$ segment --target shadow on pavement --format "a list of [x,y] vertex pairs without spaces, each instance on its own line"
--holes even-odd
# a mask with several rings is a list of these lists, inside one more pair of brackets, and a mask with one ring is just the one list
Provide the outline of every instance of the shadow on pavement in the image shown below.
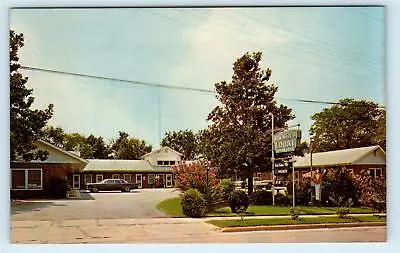
[[39,211],[44,208],[47,208],[53,206],[65,206],[65,204],[58,203],[52,202],[33,202],[25,201],[23,202],[12,202],[11,205],[11,214],[17,214],[22,213]]

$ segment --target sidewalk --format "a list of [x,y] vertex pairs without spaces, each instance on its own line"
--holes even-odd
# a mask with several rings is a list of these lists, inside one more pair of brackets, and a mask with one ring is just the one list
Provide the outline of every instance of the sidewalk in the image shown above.
[[[255,231],[266,230],[261,227],[255,228],[229,228],[221,229],[205,222],[212,220],[235,219],[240,219],[240,217],[207,217],[203,218],[160,218],[138,219],[90,219],[76,220],[54,221],[45,221],[41,220],[33,221],[28,220],[24,221],[12,220],[10,234],[12,243],[105,243],[128,242],[143,242],[151,240],[155,242],[169,240],[175,240],[190,236],[197,237],[217,235],[223,232]],[[321,228],[329,228],[324,223],[317,226],[313,225],[303,225],[296,229]],[[245,219],[263,219],[274,218],[278,216],[247,216]],[[333,216],[337,216],[333,214],[331,215],[302,215],[301,217]],[[273,230],[288,229],[288,226],[275,226]],[[342,224],[338,224],[332,227],[347,227],[350,225]],[[368,216],[373,214],[362,214],[362,216]],[[288,218],[291,216],[279,216]]]
[[177,240],[189,236],[204,236],[219,232],[219,229],[212,225],[205,223],[203,219],[196,219],[186,218],[180,219],[169,218],[165,219],[97,219],[58,221],[11,221],[10,237],[11,243],[108,243],[139,242],[154,241]]

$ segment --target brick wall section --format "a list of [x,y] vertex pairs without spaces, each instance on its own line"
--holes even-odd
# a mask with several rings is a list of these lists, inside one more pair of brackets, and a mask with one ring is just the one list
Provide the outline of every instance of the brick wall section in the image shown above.
[[69,176],[72,171],[72,168],[70,164],[52,163],[30,163],[10,162],[10,168],[13,169],[35,168],[42,169],[43,183],[43,190],[21,190],[15,191],[11,190],[11,198],[30,198],[35,197],[46,196],[48,192],[49,184],[49,180],[53,177],[66,178],[70,180]]

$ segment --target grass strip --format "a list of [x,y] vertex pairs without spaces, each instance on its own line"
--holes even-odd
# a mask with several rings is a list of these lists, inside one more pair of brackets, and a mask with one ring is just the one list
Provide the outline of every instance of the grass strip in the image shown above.
[[223,228],[226,227],[236,227],[259,226],[286,225],[312,224],[338,223],[371,222],[386,222],[386,217],[366,216],[357,216],[355,217],[349,217],[344,219],[336,217],[307,217],[301,218],[294,220],[287,218],[279,218],[257,219],[244,219],[243,221],[239,219],[231,220],[215,220],[207,221],[207,223]]
[[[290,215],[290,206],[281,206],[259,205],[250,205],[247,210],[245,214],[246,216],[267,215],[265,216],[272,215]],[[301,215],[308,214],[336,214],[338,207],[323,207],[301,206],[296,206],[295,208]],[[218,209],[212,213],[209,213],[207,216],[239,216],[238,214],[232,213],[229,207],[224,207]],[[369,208],[359,207],[353,207],[349,209],[350,213],[356,214],[361,213],[374,213],[373,209]]]
[[[246,216],[269,215],[290,215],[290,206],[282,206],[260,205],[250,205],[247,210],[245,214]],[[179,197],[167,199],[161,202],[157,205],[157,209],[163,212],[172,217],[186,217],[182,212],[181,201]],[[336,214],[338,207],[324,207],[302,206],[298,206],[295,208],[301,215],[310,214]],[[211,213],[207,214],[208,217],[217,217],[222,216],[239,217],[240,214],[232,213],[230,207],[222,207]],[[357,207],[349,208],[350,213],[356,214],[359,213],[374,213],[373,209],[369,208]]]

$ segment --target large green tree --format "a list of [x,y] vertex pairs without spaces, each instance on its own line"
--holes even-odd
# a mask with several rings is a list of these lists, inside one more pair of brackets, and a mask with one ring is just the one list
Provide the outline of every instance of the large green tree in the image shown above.
[[63,129],[59,127],[48,126],[44,130],[44,134],[43,139],[61,148],[68,151],[79,151],[82,158],[91,159],[103,159],[108,158],[111,152],[110,148],[104,141],[103,137],[96,137],[92,134],[86,137],[78,133],[65,133]]
[[[44,128],[43,133],[43,139],[48,142],[61,148],[65,148],[66,136],[67,135],[62,128],[58,127],[48,126]],[[72,150],[74,149],[69,149]]]
[[260,63],[263,55],[259,52],[254,53],[247,53],[235,61],[233,65],[233,74],[231,82],[223,81],[214,85],[217,93],[216,97],[220,101],[221,105],[215,107],[208,116],[208,119],[211,123],[206,130],[201,132],[201,150],[205,157],[211,161],[212,165],[218,168],[220,176],[230,176],[238,174],[248,178],[248,189],[250,194],[253,189],[253,174],[256,168],[263,170],[268,170],[272,167],[270,165],[271,149],[271,131],[272,117],[268,114],[272,113],[274,118],[274,123],[276,128],[284,128],[289,120],[294,118],[291,109],[283,105],[278,105],[274,98],[278,88],[276,85],[267,83],[270,79],[271,73],[270,69],[261,69]]
[[314,122],[311,127],[310,132],[313,139],[313,151],[319,152],[344,149],[361,147],[375,145],[381,145],[384,149],[386,145],[385,122],[385,111],[376,103],[364,100],[347,99],[343,99],[338,102],[340,103],[324,109],[322,111],[314,114],[311,118]]
[[32,109],[31,107],[34,102],[34,98],[32,95],[33,90],[26,87],[26,85],[28,78],[23,76],[19,71],[20,67],[18,54],[18,50],[24,46],[24,39],[23,34],[18,34],[11,30],[10,29],[9,38],[10,68],[10,159],[14,160],[21,156],[25,160],[39,159],[43,160],[47,158],[47,153],[36,149],[35,141],[40,138],[43,134],[42,130],[52,116],[53,112],[53,104],[48,105],[47,109],[42,110],[36,109]]
[[185,160],[190,160],[194,159],[197,153],[198,147],[198,140],[195,133],[191,130],[180,130],[178,131],[168,131],[165,135],[161,142],[161,146],[167,146],[183,154]]
[[111,148],[115,159],[138,159],[143,155],[151,151],[152,150],[152,146],[147,144],[144,140],[140,140],[136,138],[132,137],[130,137],[128,133],[121,131],[119,133],[119,137],[112,143]]

